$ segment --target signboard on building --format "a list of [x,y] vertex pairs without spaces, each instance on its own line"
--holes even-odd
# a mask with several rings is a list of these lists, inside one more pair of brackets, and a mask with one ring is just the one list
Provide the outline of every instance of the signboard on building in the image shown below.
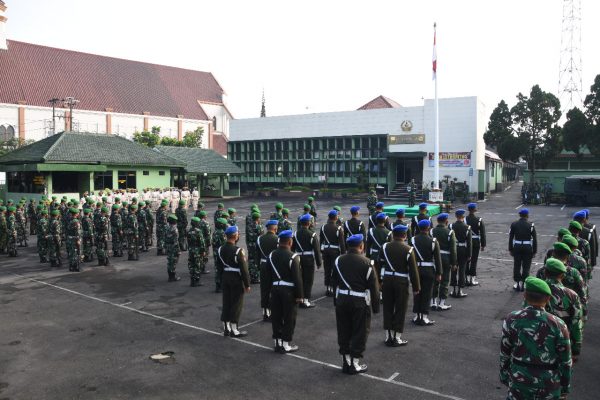
[[34,185],[38,185],[42,186],[45,185],[45,177],[42,175],[35,175],[33,178],[33,183]]
[[[439,152],[439,167],[471,167],[471,152]],[[434,153],[428,153],[429,167],[434,167]]]
[[389,135],[388,140],[389,145],[406,144],[421,144],[425,143],[425,134],[408,134],[404,135]]

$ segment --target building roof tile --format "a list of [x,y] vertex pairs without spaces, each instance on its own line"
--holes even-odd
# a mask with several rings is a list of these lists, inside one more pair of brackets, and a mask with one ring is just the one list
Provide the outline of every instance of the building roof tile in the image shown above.
[[228,174],[241,174],[243,171],[236,165],[232,162],[211,149],[179,147],[163,146],[157,146],[156,149],[161,153],[178,160],[186,164],[185,168],[188,173],[197,174],[207,173],[208,174],[217,174],[221,175]]
[[397,102],[382,95],[381,95],[365,104],[356,110],[382,109],[380,108],[401,108],[402,106]]

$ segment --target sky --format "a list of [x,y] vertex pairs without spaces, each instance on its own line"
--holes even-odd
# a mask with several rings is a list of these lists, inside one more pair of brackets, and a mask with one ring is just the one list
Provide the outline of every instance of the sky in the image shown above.
[[[353,110],[379,95],[387,96],[406,106],[421,106],[424,98],[434,98],[434,87],[431,70],[433,23],[437,21],[438,87],[439,97],[479,96],[486,106],[488,115],[502,98],[512,105],[518,92],[528,93],[535,83],[544,90],[558,94],[563,0],[369,0],[306,0],[302,1],[262,0],[94,0],[4,0],[7,6],[7,34],[10,39],[116,57],[212,72],[227,93],[226,103],[236,119],[259,117],[264,88],[267,116]],[[600,69],[600,26],[594,17],[600,14],[600,1],[582,0],[582,57],[584,97]]]

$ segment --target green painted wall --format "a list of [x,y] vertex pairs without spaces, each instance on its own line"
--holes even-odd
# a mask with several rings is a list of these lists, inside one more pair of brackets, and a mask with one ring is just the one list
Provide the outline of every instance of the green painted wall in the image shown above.
[[[156,187],[161,188],[170,187],[170,179],[171,175],[169,167],[135,167],[123,165],[119,166],[108,166],[106,170],[111,170],[113,174],[113,188],[118,188],[118,171],[136,171],[136,186],[138,190],[150,187],[152,188]],[[159,171],[164,171],[165,175],[159,175]],[[149,175],[144,175],[143,171],[148,171]],[[92,183],[91,187],[93,187],[93,174],[92,177]]]
[[[535,175],[535,180],[542,185],[549,182],[553,184],[553,193],[564,193],[564,178],[574,175],[600,175],[600,169],[576,170],[553,170],[547,169],[545,170],[536,170]],[[524,182],[529,183],[531,180],[531,171],[527,170],[523,174]]]

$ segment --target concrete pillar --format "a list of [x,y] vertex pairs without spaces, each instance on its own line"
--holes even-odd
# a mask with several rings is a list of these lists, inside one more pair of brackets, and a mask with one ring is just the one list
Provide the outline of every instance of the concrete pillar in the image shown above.
[[25,139],[25,107],[24,107],[26,103],[25,101],[19,101],[18,104],[19,105],[18,110],[18,137],[20,142],[24,141]]
[[178,121],[177,120],[178,132],[178,140],[181,141],[183,140],[183,115],[177,115]]
[[143,120],[143,131],[149,131],[149,117],[147,117],[151,114],[148,112],[143,112],[144,117]]
[[69,110],[65,110],[64,119],[65,126],[64,127],[64,131],[68,131],[70,130],[70,126],[71,114]]
[[112,115],[113,109],[111,108],[106,108],[105,110],[107,114],[106,115],[106,133],[108,134],[112,134]]
[[222,175],[220,176],[219,187],[220,197],[223,197],[224,195],[224,178]]

